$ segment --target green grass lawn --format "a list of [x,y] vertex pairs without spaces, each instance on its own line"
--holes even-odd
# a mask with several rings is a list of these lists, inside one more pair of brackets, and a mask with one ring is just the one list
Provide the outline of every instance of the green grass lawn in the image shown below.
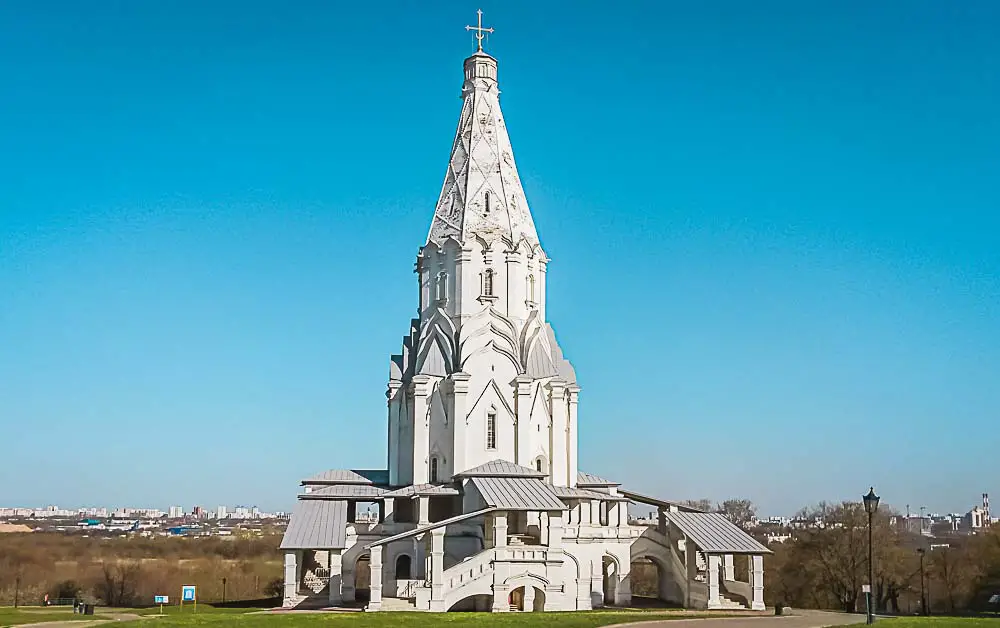
[[885,628],[1000,628],[1000,617],[899,617],[901,618],[883,619],[877,620],[876,624],[886,624]]
[[366,613],[356,612],[334,613],[290,613],[236,612],[225,608],[226,612],[203,612],[200,606],[197,615],[186,608],[182,614],[175,610],[164,617],[149,617],[138,621],[116,623],[116,626],[128,627],[143,626],[152,627],[237,625],[242,628],[281,626],[320,626],[360,628],[420,628],[445,625],[458,626],[481,626],[485,628],[500,628],[529,625],[547,628],[591,628],[635,621],[688,618],[705,616],[701,614],[677,612],[633,611],[599,611],[564,613],[535,613],[530,615],[521,613],[433,613],[399,612]]
[[55,621],[77,621],[101,619],[100,615],[86,616],[72,613],[72,607],[52,607],[48,608],[42,607],[20,607],[16,609],[12,607],[0,607],[0,626],[8,626]]

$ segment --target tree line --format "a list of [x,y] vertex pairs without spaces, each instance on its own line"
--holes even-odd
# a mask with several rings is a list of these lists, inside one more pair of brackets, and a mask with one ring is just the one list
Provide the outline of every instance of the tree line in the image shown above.
[[182,585],[198,585],[199,599],[209,602],[248,600],[276,597],[281,593],[282,557],[278,550],[281,534],[267,534],[257,538],[181,537],[102,536],[54,533],[0,533],[0,606],[13,604],[16,596],[22,604],[39,604],[47,594],[50,599],[78,598],[109,606],[152,606],[154,595],[167,595],[176,600]]
[[[765,558],[765,601],[771,605],[777,603],[802,608],[864,611],[865,601],[861,587],[869,581],[868,544],[868,515],[861,502],[823,503],[800,510],[793,519],[795,525],[784,527],[757,523],[755,506],[749,500],[733,499],[713,506],[708,500],[691,501],[686,504],[707,511],[720,512],[745,529],[775,553]],[[877,613],[907,614],[924,612],[955,614],[991,610],[990,597],[1000,593],[1000,525],[982,529],[975,534],[942,534],[932,539],[909,529],[905,518],[890,508],[882,506],[872,517],[873,581],[873,604]],[[790,537],[782,542],[767,543],[769,535]]]

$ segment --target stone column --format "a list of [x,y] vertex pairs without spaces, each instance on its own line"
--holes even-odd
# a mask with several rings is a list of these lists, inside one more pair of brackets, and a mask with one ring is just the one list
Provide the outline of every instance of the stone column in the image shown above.
[[516,452],[515,463],[535,469],[530,459],[531,452],[530,411],[530,397],[532,389],[532,378],[522,374],[515,379],[516,385]]
[[507,521],[507,516],[506,512],[502,512],[498,513],[495,513],[493,519],[493,529],[494,547],[500,548],[507,546],[507,532],[508,528]]
[[444,581],[443,574],[444,546],[446,527],[441,527],[431,530],[431,593],[430,610],[442,612],[447,610],[444,605]]
[[343,598],[341,589],[342,579],[342,559],[341,550],[330,550],[329,555],[329,569],[330,573],[329,586],[329,602],[330,606],[336,606],[342,604]]
[[660,534],[667,535],[667,523],[665,510],[661,505],[657,509],[657,530]]
[[578,469],[578,446],[577,413],[578,401],[580,386],[573,384],[566,387],[569,394],[569,407],[567,423],[568,443],[567,452],[567,471],[570,483],[575,486]]
[[690,594],[692,582],[694,584],[697,573],[697,552],[695,544],[690,538],[685,535],[684,539],[685,555],[685,561],[687,580],[684,587],[686,598],[685,607],[692,608],[692,599]]
[[538,260],[538,269],[536,287],[536,294],[535,299],[539,313],[539,320],[545,320],[546,288],[547,260],[542,253]]
[[535,588],[530,585],[524,585],[524,591],[522,611],[530,612],[533,610],[535,595]]
[[382,546],[376,546],[371,548],[370,553],[370,600],[366,610],[371,611],[377,611],[381,610],[382,595]]
[[735,581],[735,573],[734,558],[732,554],[727,554],[723,556],[723,562],[724,580],[729,581]]
[[493,597],[492,612],[509,612],[510,606],[508,597],[511,589],[509,585],[495,583],[493,586]]
[[716,609],[721,608],[719,577],[720,569],[720,556],[716,554],[707,554],[707,573],[708,595],[708,609]]
[[501,300],[506,306],[506,311],[509,316],[522,319],[526,318],[525,313],[524,292],[521,286],[524,281],[525,273],[521,272],[519,268],[521,261],[519,253],[506,253],[505,258],[505,268],[507,279],[506,289],[500,296]]
[[[626,558],[622,562],[624,566],[620,568],[623,570],[619,578],[615,600],[617,606],[627,607],[631,605],[632,598],[631,589],[631,575],[630,573],[631,567]],[[665,573],[658,573],[658,581],[661,583],[666,580]],[[659,571],[660,568],[657,564],[656,567]],[[623,571],[628,568],[628,572]]]
[[765,610],[764,597],[763,555],[754,555],[750,557],[749,566],[752,593],[751,610]]
[[421,496],[417,498],[418,506],[418,524],[420,527],[429,523],[429,497],[425,496]]
[[297,551],[294,550],[285,552],[284,563],[284,604],[289,605],[293,602],[295,597],[297,597],[298,585],[298,568]]
[[393,520],[394,502],[394,498],[386,497],[380,502],[379,509],[380,516],[379,521],[382,523]]
[[550,453],[551,480],[553,485],[560,486],[575,486],[575,477],[568,477],[568,464],[567,409],[565,397],[565,385],[563,381],[558,379],[552,379],[549,384],[549,409],[551,418]]
[[411,381],[411,389],[413,396],[413,436],[414,440],[413,451],[413,484],[428,483],[429,433],[429,403],[433,380],[429,375],[414,375]]
[[463,372],[455,372],[450,377],[452,384],[452,418],[453,432],[452,475],[467,469],[467,456],[466,449],[467,437],[466,433],[467,427],[467,397],[471,375]]

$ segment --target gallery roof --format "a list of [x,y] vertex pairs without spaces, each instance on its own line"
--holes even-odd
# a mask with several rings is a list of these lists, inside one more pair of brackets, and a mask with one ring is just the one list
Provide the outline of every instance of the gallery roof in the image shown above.
[[288,526],[280,545],[280,549],[344,549],[346,544],[347,501],[298,500]]

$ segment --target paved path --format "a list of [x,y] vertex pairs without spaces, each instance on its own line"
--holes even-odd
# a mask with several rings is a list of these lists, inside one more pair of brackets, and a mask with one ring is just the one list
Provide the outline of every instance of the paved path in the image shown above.
[[619,628],[623,626],[632,626],[646,628],[679,628],[679,624],[687,624],[697,621],[697,628],[825,628],[829,626],[840,626],[865,622],[865,615],[803,610],[801,611],[791,611],[790,615],[776,616],[759,615],[744,617],[714,617],[627,623],[608,628]]

